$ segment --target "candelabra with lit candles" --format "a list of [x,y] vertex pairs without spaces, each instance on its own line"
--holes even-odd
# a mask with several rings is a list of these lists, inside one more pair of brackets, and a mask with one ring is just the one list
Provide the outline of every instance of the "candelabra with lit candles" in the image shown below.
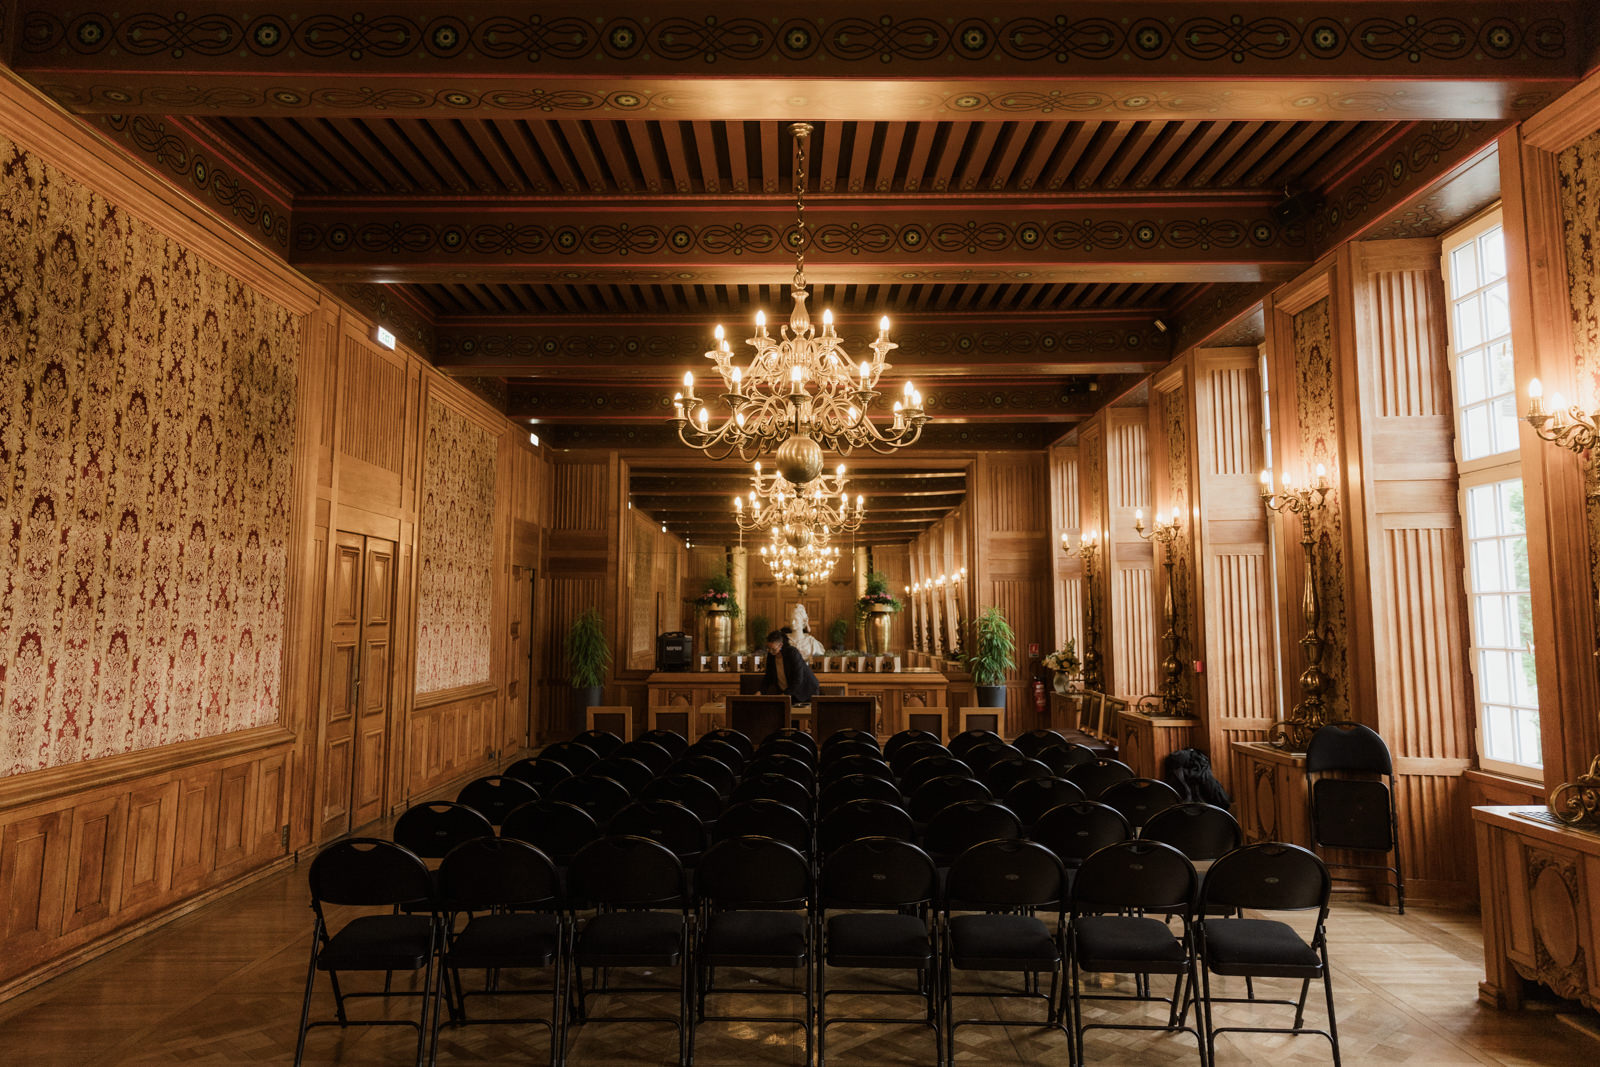
[[1304,752],[1312,735],[1327,722],[1326,693],[1330,681],[1321,664],[1327,641],[1323,629],[1323,610],[1314,517],[1323,508],[1330,488],[1325,465],[1317,464],[1312,482],[1297,488],[1288,470],[1282,474],[1280,484],[1275,488],[1270,470],[1261,471],[1261,498],[1266,508],[1277,513],[1292,513],[1300,519],[1302,551],[1305,563],[1302,608],[1305,631],[1299,642],[1304,666],[1298,680],[1302,695],[1286,719],[1274,725],[1268,739],[1274,746],[1295,752]]
[[1163,673],[1160,693],[1140,697],[1136,709],[1146,715],[1160,715],[1166,717],[1188,717],[1193,715],[1188,683],[1184,676],[1184,664],[1178,653],[1182,639],[1175,595],[1173,546],[1181,531],[1182,511],[1174,506],[1169,520],[1164,522],[1157,516],[1153,517],[1151,528],[1146,532],[1142,509],[1135,511],[1135,530],[1141,538],[1163,547],[1163,566],[1166,572],[1166,594],[1164,600],[1164,616],[1165,628],[1162,637],[1166,653],[1160,665]]
[[1097,588],[1099,554],[1101,546],[1097,529],[1080,532],[1079,541],[1076,547],[1071,546],[1067,532],[1061,535],[1061,549],[1070,557],[1082,559],[1085,587],[1085,646],[1082,659],[1084,688],[1096,692],[1103,691],[1101,656],[1099,649],[1100,637]]

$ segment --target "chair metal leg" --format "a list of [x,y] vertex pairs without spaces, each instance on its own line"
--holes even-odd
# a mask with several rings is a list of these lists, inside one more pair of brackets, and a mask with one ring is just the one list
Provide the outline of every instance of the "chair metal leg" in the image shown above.
[[295,1058],[295,1067],[300,1067],[303,1061],[305,1045],[308,1034],[310,1013],[318,952],[322,931],[322,924],[319,918],[315,927],[298,1034]]
[[1325,944],[1321,949],[1323,967],[1323,981],[1328,1014],[1328,1028],[1332,1049],[1334,1067],[1340,1067],[1341,1057],[1337,1028],[1334,1000],[1331,984],[1331,970]]
[[1293,1027],[1298,1029],[1302,1026],[1306,1001],[1309,992],[1310,978],[1303,980],[1302,987],[1302,991],[1298,999]]
[[349,1022],[345,1010],[342,990],[338,980],[336,971],[329,970],[330,981],[335,999],[336,1017],[341,1028],[348,1028]]

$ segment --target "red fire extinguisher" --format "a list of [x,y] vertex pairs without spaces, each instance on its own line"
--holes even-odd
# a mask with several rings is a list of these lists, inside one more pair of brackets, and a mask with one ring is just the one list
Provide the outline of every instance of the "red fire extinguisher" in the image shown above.
[[1032,684],[1032,691],[1035,710],[1041,717],[1047,713],[1047,698],[1044,683],[1036,679]]

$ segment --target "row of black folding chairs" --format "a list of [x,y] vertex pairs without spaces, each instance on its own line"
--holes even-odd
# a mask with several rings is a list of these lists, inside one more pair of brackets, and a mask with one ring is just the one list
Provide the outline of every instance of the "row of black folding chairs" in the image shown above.
[[[574,856],[564,879],[552,858],[522,841],[484,836],[452,848],[433,876],[419,856],[391,842],[367,838],[338,843],[317,856],[310,873],[316,929],[297,1049],[299,1063],[311,1025],[351,1024],[344,1002],[356,995],[419,996],[418,1020],[373,1020],[418,1028],[417,1063],[437,1050],[441,999],[452,1023],[541,1022],[550,1029],[552,1063],[563,1059],[569,1019],[584,1023],[595,995],[674,990],[679,1004],[672,1016],[604,1016],[605,1021],[670,1022],[678,1030],[680,1063],[692,1063],[697,1020],[788,1021],[804,1028],[808,1064],[814,1035],[820,1067],[828,1025],[846,1021],[924,1024],[934,1029],[937,1062],[954,1062],[956,1029],[968,1025],[1006,1025],[994,1019],[957,1017],[959,1000],[996,994],[958,989],[957,972],[988,971],[1023,975],[1019,996],[1043,1001],[1043,1024],[1069,1035],[1069,1062],[1085,1062],[1085,1033],[1095,1029],[1151,1029],[1193,1034],[1202,1064],[1210,1063],[1218,1034],[1232,1031],[1323,1034],[1339,1054],[1325,931],[1330,884],[1325,866],[1308,850],[1277,843],[1239,847],[1216,859],[1201,882],[1191,861],[1171,845],[1147,839],[1111,843],[1087,855],[1071,880],[1060,857],[1036,841],[994,840],[973,845],[954,859],[941,890],[934,857],[909,842],[884,837],[856,840],[832,852],[817,871],[797,849],[767,836],[726,838],[704,854],[691,885],[685,865],[667,847],[647,838],[614,834],[589,843]],[[898,992],[924,1001],[920,1018],[828,1017],[828,995],[861,990],[828,989],[827,967],[913,972],[916,982]],[[1300,979],[1299,997],[1279,1002],[1295,1008],[1292,1027],[1216,1027],[1211,1007],[1227,998],[1212,994],[1212,975]],[[551,998],[548,1018],[487,1019],[469,1017],[461,970],[484,970],[488,981],[503,968],[545,969],[550,983],[530,993]],[[796,993],[806,1002],[799,1018],[708,1015],[710,995]],[[401,993],[343,994],[337,974],[351,971],[422,971],[420,989]],[[1081,978],[1088,972],[1172,977],[1173,995],[1086,993]],[[1161,1022],[1087,1021],[1084,1002],[1103,999],[1163,1001],[1167,1017]],[[734,968],[804,970],[800,986],[718,988],[716,970]],[[620,987],[582,978],[612,968],[680,971],[677,987]],[[331,973],[337,1017],[312,1023],[308,1017],[317,972]],[[1322,980],[1329,1018],[1326,1031],[1304,1025],[1310,982]],[[397,908],[393,913],[360,915],[333,932],[324,909],[329,904]],[[1242,911],[1316,913],[1309,940],[1280,918],[1236,918]]]

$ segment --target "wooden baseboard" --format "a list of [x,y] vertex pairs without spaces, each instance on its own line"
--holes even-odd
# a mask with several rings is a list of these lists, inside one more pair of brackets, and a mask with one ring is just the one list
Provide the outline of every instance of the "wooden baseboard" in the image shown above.
[[104,936],[84,944],[0,985],[0,1004],[45,983],[186,915],[216,900],[248,887],[294,864],[296,859],[295,855],[285,855],[227,881],[197,893]]

